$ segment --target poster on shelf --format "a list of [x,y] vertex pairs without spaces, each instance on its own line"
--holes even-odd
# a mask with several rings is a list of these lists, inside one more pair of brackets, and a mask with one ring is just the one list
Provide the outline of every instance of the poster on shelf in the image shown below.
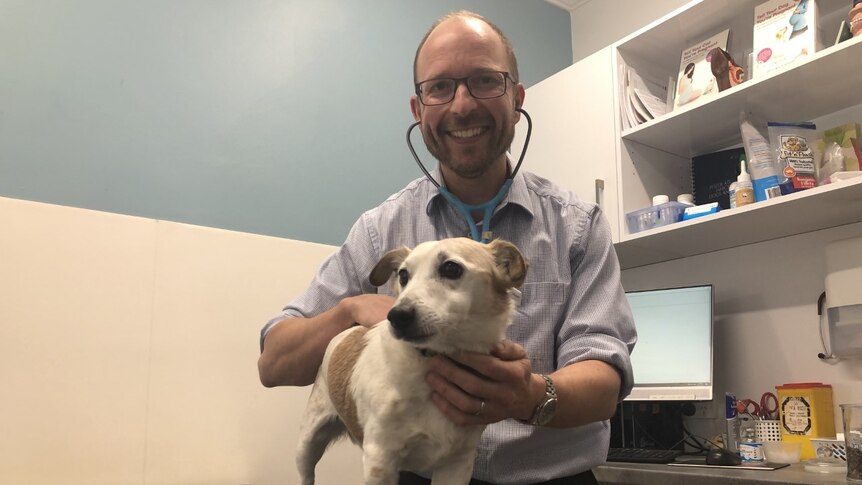
[[752,78],[757,79],[798,61],[809,58],[820,49],[818,20],[816,0],[769,0],[755,7],[753,34],[753,54],[754,58]]
[[674,103],[674,109],[676,109],[719,92],[717,83],[712,71],[710,53],[716,47],[726,50],[730,31],[725,30],[693,45],[682,52],[679,71],[677,79],[676,92]]

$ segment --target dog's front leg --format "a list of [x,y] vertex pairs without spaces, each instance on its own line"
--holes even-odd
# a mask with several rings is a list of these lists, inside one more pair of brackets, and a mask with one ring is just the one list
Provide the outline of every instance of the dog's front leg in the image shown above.
[[381,446],[377,443],[368,439],[367,435],[363,446],[363,457],[364,479],[365,485],[397,485],[399,480],[399,463],[395,453],[385,445]]
[[431,485],[466,485],[470,482],[474,465],[475,452],[468,451],[440,466],[435,469],[432,475]]

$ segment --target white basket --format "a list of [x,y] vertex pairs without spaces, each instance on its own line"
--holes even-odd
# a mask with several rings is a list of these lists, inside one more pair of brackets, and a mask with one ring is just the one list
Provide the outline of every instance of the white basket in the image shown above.
[[810,440],[813,446],[816,456],[825,458],[830,457],[836,458],[844,462],[848,461],[847,460],[846,446],[843,440],[820,438],[811,438]]
[[781,441],[780,424],[779,420],[755,420],[755,430],[756,438],[761,442],[768,442]]

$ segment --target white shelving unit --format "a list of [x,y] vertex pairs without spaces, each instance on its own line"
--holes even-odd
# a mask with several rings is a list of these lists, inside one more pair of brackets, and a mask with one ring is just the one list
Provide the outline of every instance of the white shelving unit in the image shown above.
[[[620,239],[615,245],[623,269],[631,268],[862,221],[862,178],[832,184],[709,216],[630,235],[625,225],[625,214],[650,205],[652,196],[658,194],[676,195],[691,191],[690,162],[693,156],[741,145],[738,118],[741,111],[750,112],[763,119],[786,121],[812,120],[822,129],[853,121],[862,123],[862,38],[855,38],[832,47],[838,25],[849,8],[849,2],[841,0],[818,0],[824,49],[785,70],[743,84],[630,129],[623,130],[618,115],[616,123],[618,166]],[[751,48],[754,7],[763,0],[705,0],[692,2],[613,45],[615,77],[622,64],[652,76],[677,77],[680,52],[691,43],[726,28],[732,29],[728,52],[741,64]],[[614,78],[614,108],[618,114],[623,99],[617,91],[618,81]]]

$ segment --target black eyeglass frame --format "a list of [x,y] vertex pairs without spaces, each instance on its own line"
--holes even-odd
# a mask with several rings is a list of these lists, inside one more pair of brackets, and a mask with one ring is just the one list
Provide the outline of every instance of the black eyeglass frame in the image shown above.
[[[447,104],[453,100],[459,84],[464,84],[471,96],[477,99],[493,99],[504,96],[508,90],[508,80],[515,84],[515,81],[507,71],[486,71],[461,78],[451,78],[445,77],[429,79],[415,84],[414,89],[418,100],[425,106],[438,106]],[[469,79],[488,74],[502,74],[504,78],[503,90],[500,94],[492,96],[476,96],[470,86]],[[451,97],[446,101],[437,103],[429,104],[425,102],[421,93],[421,86],[424,84],[443,80],[450,80],[455,82]]]

